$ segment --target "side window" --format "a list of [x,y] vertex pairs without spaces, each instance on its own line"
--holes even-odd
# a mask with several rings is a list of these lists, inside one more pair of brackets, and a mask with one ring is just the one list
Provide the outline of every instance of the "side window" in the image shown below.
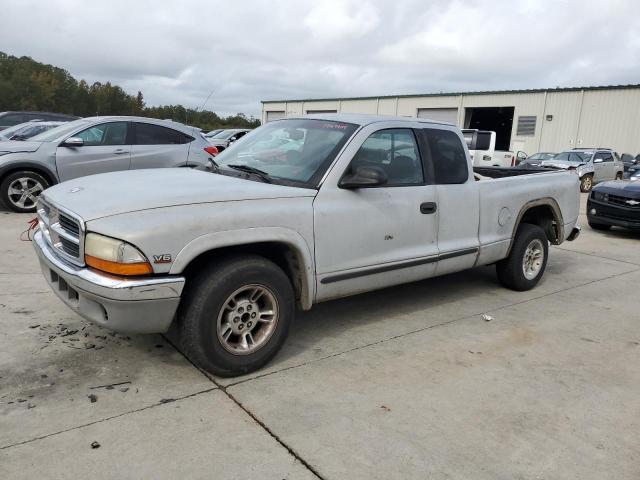
[[127,136],[127,126],[128,122],[111,122],[109,123],[99,124],[84,130],[72,136],[82,138],[85,146],[100,146],[121,145],[125,145]]
[[355,168],[362,166],[371,166],[380,168],[387,174],[388,180],[385,186],[398,186],[419,185],[424,183],[424,177],[422,165],[414,133],[411,129],[388,129],[376,132],[367,138],[352,160],[349,170],[351,174]]
[[181,132],[165,127],[153,124],[141,123],[135,122],[135,133],[134,144],[139,145],[152,145],[175,144],[182,144],[189,143],[193,138]]
[[603,161],[606,162],[613,162],[614,159],[612,154],[609,152],[604,152],[603,155]]
[[448,130],[430,129],[425,129],[424,133],[426,137],[429,149],[430,158],[433,165],[435,184],[461,184],[466,182],[468,178],[468,160],[460,138],[453,132]]

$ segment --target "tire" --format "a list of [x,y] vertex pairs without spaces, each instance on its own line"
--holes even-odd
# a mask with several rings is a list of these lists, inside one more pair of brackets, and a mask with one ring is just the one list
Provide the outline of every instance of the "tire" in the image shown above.
[[623,173],[619,172],[616,175],[615,179],[618,180],[622,180],[623,178]]
[[49,182],[41,175],[32,171],[25,170],[14,172],[6,176],[2,181],[0,185],[0,196],[6,207],[15,212],[22,213],[28,213],[35,212],[37,197],[41,192],[49,186]]
[[[518,227],[516,235],[509,257],[497,263],[496,268],[498,279],[503,286],[518,291],[526,291],[535,287],[544,274],[548,257],[548,240],[543,229],[536,225],[524,223]],[[530,256],[536,253],[540,254],[537,261]],[[526,256],[530,258],[525,266],[525,260]],[[525,267],[531,267],[531,269],[525,273]]]
[[580,191],[584,193],[590,192],[593,186],[593,177],[591,174],[587,174],[580,178]]
[[611,225],[609,225],[588,221],[589,226],[593,229],[596,230],[603,231],[607,231],[611,229]]
[[[275,263],[256,255],[227,257],[200,272],[189,283],[178,312],[178,328],[179,342],[185,354],[199,367],[216,375],[226,377],[241,375],[257,370],[271,360],[284,344],[295,314],[295,295],[290,281],[286,274]],[[251,302],[251,296],[257,295],[257,288],[262,292],[255,302]],[[250,346],[248,331],[254,344]]]

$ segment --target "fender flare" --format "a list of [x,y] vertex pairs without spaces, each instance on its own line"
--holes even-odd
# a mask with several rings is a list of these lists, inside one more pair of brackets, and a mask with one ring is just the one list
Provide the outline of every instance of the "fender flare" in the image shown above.
[[[58,183],[58,178],[56,172],[52,170],[49,166],[39,162],[27,161],[14,161],[0,165],[0,180],[4,178],[9,172],[20,170],[31,170],[45,175],[50,182],[49,187]],[[2,157],[0,157],[0,162],[2,161]]]
[[170,274],[180,274],[199,255],[225,247],[234,247],[269,242],[283,244],[291,248],[297,257],[299,266],[300,286],[300,304],[303,309],[308,310],[314,302],[316,288],[314,275],[315,267],[312,254],[306,241],[298,232],[287,228],[279,227],[259,227],[245,229],[221,231],[202,235],[189,242],[177,255],[171,267]]
[[561,210],[556,200],[550,197],[544,197],[529,201],[522,206],[515,221],[507,254],[507,257],[511,252],[512,247],[515,240],[517,231],[525,214],[529,209],[540,206],[546,206],[550,207],[556,224],[556,240],[550,243],[557,245],[564,241],[564,223]]

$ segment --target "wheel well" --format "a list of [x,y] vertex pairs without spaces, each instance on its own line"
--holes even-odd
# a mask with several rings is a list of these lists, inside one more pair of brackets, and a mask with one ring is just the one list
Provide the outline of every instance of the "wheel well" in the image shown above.
[[0,176],[0,182],[4,181],[5,178],[13,173],[21,171],[30,171],[38,174],[44,177],[47,181],[49,186],[51,186],[57,183],[55,178],[45,169],[35,166],[27,165],[22,166],[16,166],[2,172]]
[[564,227],[560,218],[558,218],[552,207],[548,204],[540,204],[542,205],[532,206],[523,213],[518,224],[518,226],[523,223],[538,225],[544,230],[547,237],[551,243],[556,244],[560,243],[563,240],[562,235],[562,230]]
[[188,284],[190,278],[194,277],[203,269],[220,258],[237,255],[248,254],[258,255],[269,259],[281,268],[289,278],[294,289],[297,303],[302,307],[311,301],[307,297],[307,290],[304,285],[303,260],[297,253],[295,249],[285,243],[277,242],[262,242],[256,243],[218,248],[202,253],[190,261],[183,272]]

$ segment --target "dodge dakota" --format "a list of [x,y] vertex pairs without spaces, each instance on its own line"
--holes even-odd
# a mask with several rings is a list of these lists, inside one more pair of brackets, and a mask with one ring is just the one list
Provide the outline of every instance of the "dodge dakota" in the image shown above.
[[417,119],[355,115],[320,115],[273,121],[251,132],[199,169],[160,169],[107,173],[75,179],[47,188],[39,198],[37,213],[40,224],[33,241],[46,281],[63,302],[86,319],[113,330],[144,333],[165,332],[174,322],[182,348],[193,361],[212,373],[229,377],[256,370],[272,359],[284,343],[297,309],[309,310],[315,303],[494,263],[500,283],[517,291],[531,290],[541,279],[549,257],[549,246],[578,236],[579,176],[567,171],[540,171],[473,167],[461,131],[453,125]]

